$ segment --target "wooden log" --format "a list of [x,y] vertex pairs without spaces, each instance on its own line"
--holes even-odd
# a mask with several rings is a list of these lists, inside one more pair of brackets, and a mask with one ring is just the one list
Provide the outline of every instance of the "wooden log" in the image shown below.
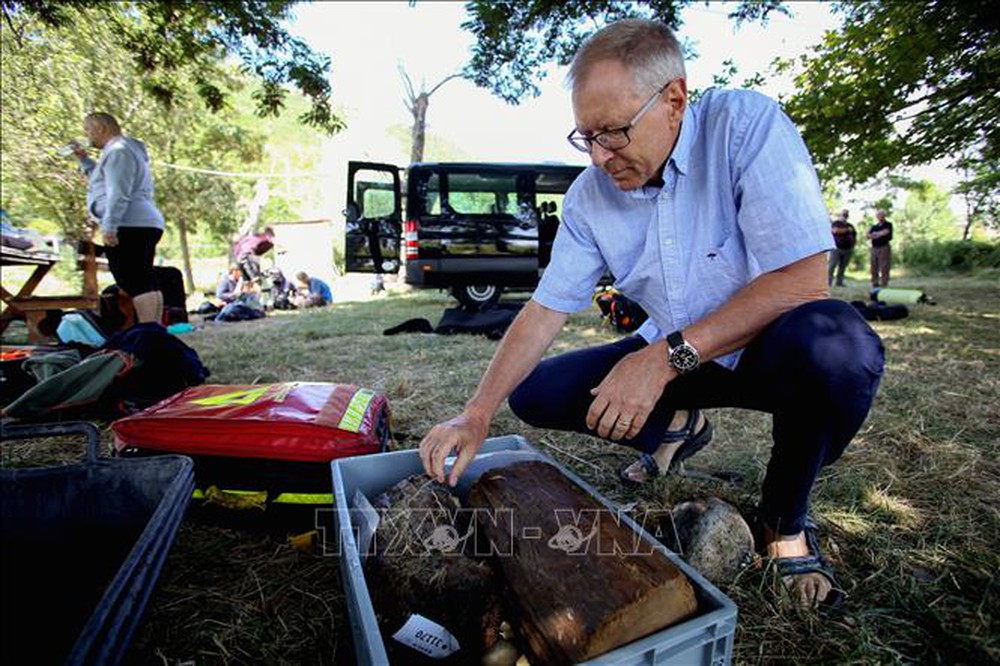
[[477,510],[477,529],[485,531],[520,611],[519,628],[533,663],[564,664],[587,660],[681,621],[698,611],[692,583],[667,557],[649,545],[615,515],[550,464],[530,460],[487,471],[471,489],[469,504]]

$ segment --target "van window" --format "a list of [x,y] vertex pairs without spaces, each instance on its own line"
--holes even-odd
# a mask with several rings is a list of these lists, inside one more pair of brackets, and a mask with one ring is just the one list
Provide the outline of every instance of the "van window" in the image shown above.
[[418,183],[418,200],[423,202],[423,206],[422,215],[438,216],[442,214],[441,200],[440,181],[438,174],[434,173],[426,177],[423,181]]
[[516,182],[516,176],[511,174],[448,173],[448,205],[456,214],[471,215],[515,215],[518,211],[518,202]]
[[355,192],[354,201],[359,204],[361,217],[373,219],[391,216],[395,211],[395,203],[394,184],[390,174],[383,171],[367,170],[362,170],[355,176]]

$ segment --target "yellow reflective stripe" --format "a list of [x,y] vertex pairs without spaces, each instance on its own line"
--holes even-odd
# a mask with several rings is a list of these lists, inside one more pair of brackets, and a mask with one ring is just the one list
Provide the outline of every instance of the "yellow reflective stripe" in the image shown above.
[[[307,493],[280,493],[271,503],[296,504],[333,504],[333,495],[329,494],[317,493],[313,494]],[[263,491],[233,490],[221,490],[221,492],[231,495],[254,495]],[[205,492],[199,489],[195,489],[192,494],[192,499],[203,499],[206,497]]]
[[260,398],[271,388],[268,384],[257,388],[226,393],[195,400],[192,400],[190,404],[203,406],[244,405],[250,404]]
[[326,504],[331,505],[333,502],[333,494],[285,493],[280,493],[273,501],[273,503],[292,504]]
[[338,426],[340,429],[351,432],[359,432],[361,427],[364,416],[368,406],[375,395],[374,391],[366,389],[359,389],[351,399]]

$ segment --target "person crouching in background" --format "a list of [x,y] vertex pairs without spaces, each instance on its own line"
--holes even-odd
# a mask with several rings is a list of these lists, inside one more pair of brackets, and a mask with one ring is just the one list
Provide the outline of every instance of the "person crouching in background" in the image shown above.
[[322,280],[315,277],[311,277],[305,272],[301,270],[296,277],[300,287],[300,292],[296,299],[296,305],[300,308],[318,307],[329,305],[332,301],[332,293],[329,286]]

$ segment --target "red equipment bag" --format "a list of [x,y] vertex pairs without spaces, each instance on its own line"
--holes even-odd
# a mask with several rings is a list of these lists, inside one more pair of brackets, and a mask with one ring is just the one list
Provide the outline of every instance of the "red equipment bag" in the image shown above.
[[285,531],[333,527],[329,524],[333,500],[330,461],[337,458],[385,451],[391,439],[389,405],[383,394],[355,386],[325,383],[284,383],[264,385],[203,385],[187,389],[139,413],[112,423],[118,455],[134,457],[157,455],[165,452],[187,454],[194,460],[196,488],[192,508],[199,517],[231,527]]
[[326,462],[338,458],[384,451],[391,438],[388,401],[383,394],[351,385],[326,383],[302,383],[297,382],[262,385],[205,385],[189,388],[138,413],[112,423],[116,447],[120,453],[131,448],[212,457],[270,459],[287,461]]

